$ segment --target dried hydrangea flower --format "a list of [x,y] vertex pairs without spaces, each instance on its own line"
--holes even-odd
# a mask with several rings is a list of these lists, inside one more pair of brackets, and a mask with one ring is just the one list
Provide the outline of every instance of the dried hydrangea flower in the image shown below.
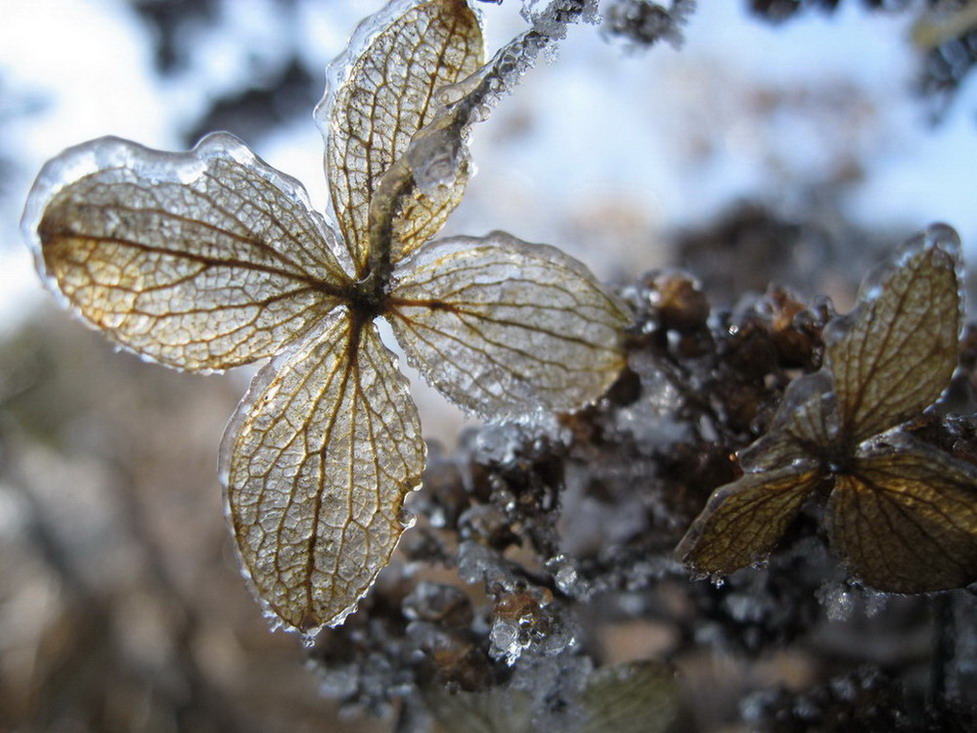
[[381,342],[374,319],[386,316],[413,364],[448,397],[475,414],[492,417],[579,406],[600,396],[624,363],[618,335],[626,319],[620,307],[583,266],[554,248],[524,243],[500,232],[481,238],[453,237],[426,244],[460,201],[470,172],[465,147],[464,96],[446,109],[435,93],[480,69],[483,40],[477,19],[464,0],[399,0],[363,23],[333,68],[331,90],[315,114],[326,139],[326,168],[339,234],[311,206],[301,184],[267,166],[230,134],[209,135],[187,154],[163,153],[109,137],[70,149],[44,167],[30,196],[23,222],[43,277],[69,308],[129,351],[178,369],[207,373],[273,357],[256,377],[227,428],[219,467],[230,520],[244,567],[266,611],[287,627],[307,633],[343,622],[386,564],[409,520],[401,510],[405,496],[419,485],[426,455],[417,413],[394,357]]
[[825,329],[825,364],[819,372],[797,379],[789,386],[771,431],[739,456],[746,472],[739,480],[717,489],[676,550],[677,557],[698,572],[726,574],[755,562],[771,551],[806,501],[822,487],[828,489],[827,522],[831,545],[856,577],[875,590],[915,593],[962,587],[977,580],[977,468],[892,429],[920,413],[946,389],[955,367],[962,316],[960,243],[955,232],[945,225],[934,225],[908,243],[896,261],[863,284],[859,303],[850,315],[832,320]]

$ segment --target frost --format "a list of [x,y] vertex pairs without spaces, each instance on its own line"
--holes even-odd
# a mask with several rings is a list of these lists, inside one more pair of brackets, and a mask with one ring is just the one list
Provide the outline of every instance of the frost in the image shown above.
[[843,583],[831,582],[823,585],[817,592],[817,599],[823,606],[828,619],[836,622],[848,620],[852,614],[854,606],[853,592]]
[[515,461],[525,439],[525,432],[518,423],[508,422],[488,424],[483,430],[479,431],[473,445],[474,457],[479,463],[506,465]]
[[593,671],[593,664],[588,657],[563,654],[555,657],[525,659],[516,668],[511,684],[512,689],[525,691],[530,697],[534,730],[577,730],[584,717],[580,693],[584,690]]
[[506,563],[497,553],[474,541],[466,541],[461,543],[458,554],[458,569],[459,575],[466,583],[474,583],[483,582],[489,587],[498,584],[501,588],[512,590],[517,586],[518,580]]
[[584,600],[590,597],[593,590],[590,583],[586,582],[581,576],[573,560],[567,556],[561,554],[550,559],[546,564],[547,568],[553,575],[557,589],[566,596]]
[[672,381],[646,352],[633,352],[630,357],[630,367],[641,376],[642,398],[637,402],[617,411],[615,429],[630,434],[646,455],[668,451],[675,443],[688,439],[690,434],[688,422],[680,417],[679,412],[685,401]]
[[863,591],[863,597],[864,609],[866,617],[871,618],[875,617],[882,613],[888,604],[888,595],[883,593],[873,591],[869,589]]
[[516,663],[523,651],[529,647],[531,641],[529,633],[518,619],[514,620],[510,619],[496,618],[489,634],[489,638],[491,645],[489,654],[494,658],[503,660],[510,667]]

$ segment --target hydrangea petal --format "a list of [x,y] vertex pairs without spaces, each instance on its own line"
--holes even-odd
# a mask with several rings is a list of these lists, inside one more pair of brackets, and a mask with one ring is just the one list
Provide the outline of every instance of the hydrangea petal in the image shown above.
[[[346,51],[332,66],[331,90],[317,108],[316,117],[326,138],[326,162],[333,207],[358,275],[365,275],[369,259],[370,204],[381,177],[407,150],[413,135],[436,118],[439,107],[434,92],[469,75],[481,65],[483,49],[481,30],[475,15],[464,0],[416,0],[394,3],[362,23]],[[461,197],[467,177],[467,167],[446,186],[419,187],[403,203],[399,233],[419,244],[434,234]],[[387,202],[391,208],[397,201]]]
[[620,307],[583,265],[553,247],[526,243],[497,231],[484,238],[454,237],[425,247],[403,265],[399,282],[390,296],[389,313],[393,328],[410,361],[434,387],[464,408],[481,415],[494,417],[527,413],[539,408],[572,410],[600,397],[625,364],[619,337],[628,320]]
[[675,557],[696,572],[727,574],[763,559],[776,545],[811,493],[821,482],[823,475],[814,461],[808,461],[775,469],[744,474],[740,479],[717,489],[675,550]]
[[91,326],[101,329],[125,348],[172,367],[202,371],[224,369],[272,355],[306,331],[337,303],[337,298],[349,282],[330,250],[331,232],[313,211],[300,184],[263,163],[232,135],[216,134],[205,137],[190,153],[163,153],[117,138],[101,138],[70,149],[45,165],[30,195],[23,223],[43,276]]
[[829,530],[833,548],[847,563],[852,573],[870,587],[886,592],[917,593],[962,587],[977,580],[977,469],[930,446],[906,439],[897,448],[887,447],[858,457],[851,472],[838,476],[829,503]]
[[957,344],[962,321],[959,270],[961,266],[959,237],[951,228],[944,225],[934,225],[908,242],[896,264],[882,270],[863,285],[859,306],[846,317],[833,320],[825,330],[826,364],[833,374],[844,436],[854,444],[903,422],[929,406],[946,388],[957,362]]
[[840,432],[837,416],[837,405],[830,372],[823,370],[797,378],[789,384],[769,430],[765,435],[737,454],[742,465],[748,470],[783,467],[798,459],[818,455],[830,450],[837,440]]
[[221,476],[226,488],[227,509],[243,563],[264,606],[287,626],[308,633],[343,622],[386,564],[408,523],[401,512],[405,496],[419,486],[425,455],[416,408],[409,397],[406,379],[398,372],[395,358],[382,344],[373,323],[359,323],[347,309],[337,309],[310,338],[260,371],[230,424],[222,448]]

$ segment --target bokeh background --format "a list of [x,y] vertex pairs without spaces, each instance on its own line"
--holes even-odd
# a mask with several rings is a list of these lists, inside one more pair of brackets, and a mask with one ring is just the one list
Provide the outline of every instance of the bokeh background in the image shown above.
[[[163,149],[186,149],[208,130],[229,129],[271,164],[305,182],[317,207],[327,206],[321,139],[310,112],[323,93],[323,71],[359,20],[381,6],[377,0],[0,0],[0,730],[331,730],[390,730],[392,721],[343,717],[320,693],[298,638],[270,632],[240,578],[225,524],[215,462],[222,429],[247,383],[249,370],[211,377],[180,375],[118,352],[58,309],[39,283],[17,225],[30,183],[43,163],[69,145],[110,133]],[[624,281],[655,267],[682,263],[701,276],[714,303],[728,305],[775,277],[805,298],[825,292],[845,309],[861,272],[887,248],[935,219],[959,229],[971,260],[977,256],[977,218],[973,182],[977,153],[977,87],[966,74],[977,48],[918,21],[928,3],[738,2],[703,2],[683,28],[684,41],[644,47],[601,26],[575,26],[557,54],[540,64],[473,134],[473,155],[479,171],[447,228],[474,236],[495,229],[563,247],[610,281]],[[414,379],[426,434],[450,448],[465,421]],[[490,52],[526,27],[518,0],[481,6]],[[789,679],[797,669],[784,660],[751,670],[760,682]]]

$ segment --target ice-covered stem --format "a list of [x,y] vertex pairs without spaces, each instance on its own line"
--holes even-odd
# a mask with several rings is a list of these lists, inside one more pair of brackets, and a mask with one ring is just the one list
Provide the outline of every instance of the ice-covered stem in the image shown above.
[[383,176],[374,194],[370,208],[370,272],[375,281],[388,281],[394,249],[395,225],[404,204],[420,186],[418,171],[432,160],[447,158],[454,162],[450,176],[466,164],[468,132],[472,124],[487,119],[492,108],[503,95],[509,92],[522,75],[531,67],[541,52],[565,37],[567,25],[596,14],[596,0],[553,0],[547,8],[532,19],[532,26],[500,49],[488,63],[467,79],[442,91],[443,112],[429,125],[416,134],[405,154],[395,162]]

